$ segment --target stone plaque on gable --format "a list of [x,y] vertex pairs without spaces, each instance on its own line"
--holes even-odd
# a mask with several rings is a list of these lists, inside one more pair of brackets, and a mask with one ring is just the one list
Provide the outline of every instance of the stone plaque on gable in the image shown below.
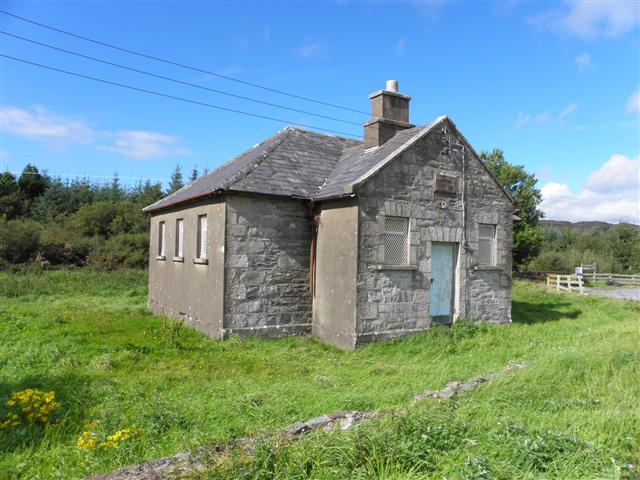
[[435,192],[438,193],[454,195],[457,193],[457,178],[453,176],[446,175],[437,173],[436,175]]

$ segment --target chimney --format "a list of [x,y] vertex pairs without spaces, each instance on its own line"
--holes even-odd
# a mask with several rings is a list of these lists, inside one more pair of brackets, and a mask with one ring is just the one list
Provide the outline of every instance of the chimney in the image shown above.
[[386,142],[401,130],[414,127],[415,125],[409,123],[409,104],[411,97],[398,93],[398,80],[388,80],[386,83],[386,89],[375,92],[370,95],[372,110],[372,118],[364,124],[364,149],[378,147]]

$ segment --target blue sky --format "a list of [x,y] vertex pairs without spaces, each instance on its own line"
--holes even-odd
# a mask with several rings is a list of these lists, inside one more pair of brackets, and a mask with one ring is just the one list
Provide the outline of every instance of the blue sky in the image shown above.
[[[544,208],[549,218],[576,220],[589,219],[639,221],[640,105],[640,8],[637,2],[385,2],[174,2],[8,1],[1,3],[6,11],[61,29],[250,82],[368,112],[368,94],[383,87],[387,79],[399,79],[401,92],[412,96],[411,122],[424,125],[443,113],[450,116],[477,150],[502,148],[510,162],[524,165],[538,176],[545,198]],[[2,59],[1,76],[2,135],[0,148],[1,168],[19,171],[28,161],[53,173],[89,175],[100,181],[117,172],[126,182],[148,178],[165,180],[178,162],[186,173],[194,166],[213,168],[286,125],[122,89]],[[362,134],[362,127],[253,103],[92,62],[2,35],[2,53],[55,67],[212,104],[357,135]],[[310,103],[106,48],[1,15],[1,30],[83,54],[192,83],[360,124],[368,115]]]

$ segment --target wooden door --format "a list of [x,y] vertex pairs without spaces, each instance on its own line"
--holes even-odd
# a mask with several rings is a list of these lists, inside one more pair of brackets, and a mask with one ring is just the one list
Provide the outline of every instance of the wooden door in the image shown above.
[[455,256],[456,245],[453,243],[434,243],[432,244],[431,275],[430,301],[429,304],[429,314],[434,323],[445,324],[451,324],[453,319],[453,304],[454,286]]

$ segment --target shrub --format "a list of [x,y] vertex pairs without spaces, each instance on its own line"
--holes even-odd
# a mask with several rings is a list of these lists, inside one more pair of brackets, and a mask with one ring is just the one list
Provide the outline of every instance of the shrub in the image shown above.
[[122,266],[127,267],[145,267],[148,262],[148,235],[143,233],[121,233],[107,240],[90,254],[89,258],[89,262],[94,265],[101,268],[117,268]]
[[10,263],[22,263],[35,257],[37,252],[42,228],[37,222],[30,220],[15,220],[7,221],[0,219],[0,258]]
[[101,239],[94,237],[87,238],[77,235],[73,229],[65,228],[57,223],[51,223],[46,225],[42,231],[39,244],[39,250],[44,259],[54,265],[76,265],[78,266],[86,264],[89,253],[101,243]]

